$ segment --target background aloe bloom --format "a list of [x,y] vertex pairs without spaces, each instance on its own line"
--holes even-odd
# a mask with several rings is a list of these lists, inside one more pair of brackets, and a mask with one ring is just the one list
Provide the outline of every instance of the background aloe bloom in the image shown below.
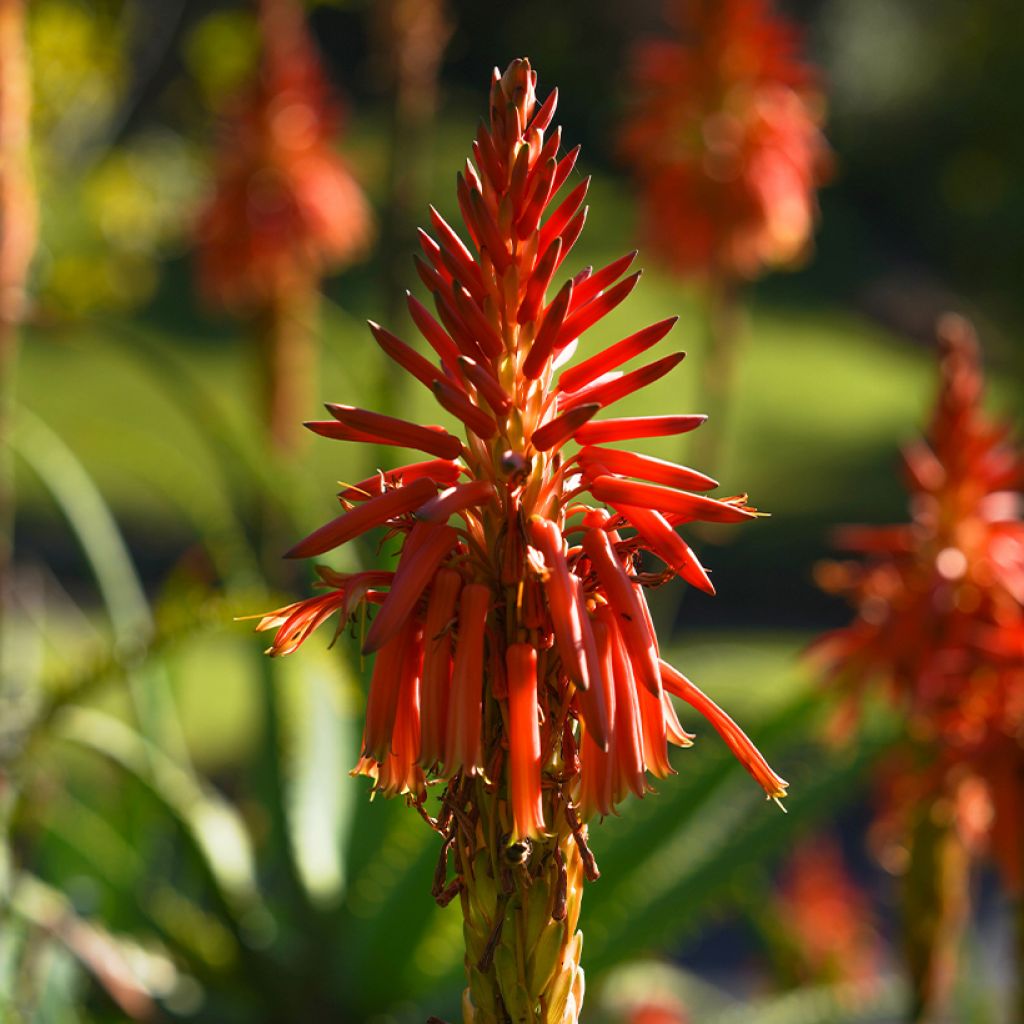
[[821,637],[813,652],[831,683],[841,689],[843,704],[836,726],[846,732],[856,724],[871,688],[880,687],[908,718],[907,736],[886,771],[885,826],[910,848],[907,902],[907,944],[920,1007],[930,1010],[946,1003],[955,968],[955,949],[965,917],[967,856],[987,849],[1000,868],[1006,887],[1019,901],[1024,885],[1024,834],[1020,810],[1024,803],[1024,660],[1020,639],[1024,625],[1024,534],[1019,491],[1024,481],[1024,460],[1009,439],[1009,427],[995,421],[983,408],[984,386],[978,342],[968,321],[950,315],[939,324],[940,387],[926,437],[904,448],[903,463],[913,519],[904,525],[842,528],[837,544],[860,555],[860,561],[824,564],[817,573],[822,587],[846,596],[858,613],[850,625]]

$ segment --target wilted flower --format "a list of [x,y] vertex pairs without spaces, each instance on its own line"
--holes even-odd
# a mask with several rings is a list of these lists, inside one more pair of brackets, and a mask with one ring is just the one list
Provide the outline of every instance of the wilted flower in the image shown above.
[[[904,449],[904,464],[911,501],[911,522],[899,526],[845,528],[838,539],[843,547],[863,555],[860,562],[824,565],[818,579],[827,590],[845,595],[858,611],[853,623],[820,639],[815,652],[847,694],[844,722],[853,722],[867,688],[880,683],[907,716],[909,740],[919,753],[918,779],[908,792],[921,799],[947,799],[959,807],[974,807],[963,822],[968,833],[978,834],[980,822],[988,821],[993,853],[1013,891],[1020,893],[1024,882],[1024,837],[1020,809],[1024,804],[1024,536],[1020,490],[1024,481],[1024,461],[1008,440],[1008,429],[993,422],[982,407],[983,385],[977,342],[970,326],[959,317],[945,317],[940,325],[941,385],[937,406],[925,439]],[[993,813],[977,813],[977,798],[965,802],[963,784],[967,776],[981,781]]]
[[[690,745],[668,695],[677,695],[704,714],[771,797],[783,797],[786,788],[736,725],[684,676],[661,659],[643,589],[677,575],[710,593],[708,575],[674,527],[694,521],[736,523],[756,517],[743,495],[719,500],[702,495],[717,483],[697,471],[604,444],[688,432],[702,423],[701,415],[598,418],[597,413],[664,375],[683,358],[679,352],[626,373],[618,368],[665,337],[674,320],[646,327],[567,369],[579,339],[632,292],[640,273],[626,276],[634,254],[551,285],[584,226],[587,180],[556,198],[575,166],[578,149],[560,157],[560,130],[548,134],[557,94],[536,105],[536,75],[523,59],[492,80],[489,126],[482,124],[458,184],[458,198],[470,245],[433,209],[433,236],[421,231],[420,276],[432,295],[437,317],[409,293],[408,310],[438,361],[430,361],[383,327],[369,325],[379,345],[465,427],[465,436],[344,405],[327,405],[332,418],[306,425],[327,438],[416,449],[432,458],[373,476],[341,491],[342,513],[289,551],[295,558],[319,556],[378,526],[402,540],[395,572],[322,573],[325,594],[267,616],[259,628],[278,630],[271,652],[291,651],[335,609],[344,621],[376,605],[362,649],[375,654],[359,771],[386,794],[405,794],[422,808],[429,780],[445,783],[435,827],[445,837],[433,893],[443,903],[461,892],[467,945],[466,1020],[576,1020],[583,994],[578,923],[582,876],[597,877],[584,821],[650,789],[646,773],[669,775],[668,744]],[[642,550],[666,563],[661,573],[641,571]],[[584,502],[585,491],[611,511]]]
[[248,312],[278,301],[282,293],[297,289],[304,292],[328,270],[348,263],[366,249],[371,235],[371,219],[366,199],[343,159],[332,149],[340,128],[339,111],[304,23],[302,7],[293,0],[261,0],[260,24],[263,53],[257,75],[229,111],[217,155],[215,193],[200,219],[198,230],[198,278],[203,292],[218,304]]
[[769,0],[668,0],[667,12],[677,39],[650,39],[637,45],[632,61],[633,102],[621,134],[621,149],[641,186],[645,232],[657,254],[678,273],[730,278],[754,278],[765,268],[797,263],[809,247],[817,210],[815,193],[828,173],[829,150],[820,130],[824,105],[811,70],[798,56],[798,29],[771,10]]

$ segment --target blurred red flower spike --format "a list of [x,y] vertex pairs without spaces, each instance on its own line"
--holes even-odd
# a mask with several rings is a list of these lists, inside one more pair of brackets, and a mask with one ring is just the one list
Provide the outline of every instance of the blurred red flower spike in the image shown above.
[[619,145],[639,184],[645,234],[653,249],[669,267],[682,274],[754,279],[766,268],[797,264],[808,250],[817,213],[816,192],[829,176],[831,158],[820,128],[824,106],[812,69],[798,58],[798,30],[764,0],[719,0],[681,3],[667,0],[673,27],[667,36],[638,42],[634,49],[625,117]]
[[411,512],[435,494],[436,485],[429,479],[422,478],[414,481],[408,486],[386,492],[337,517],[311,534],[288,551],[285,558],[303,558],[324,553],[389,520]]

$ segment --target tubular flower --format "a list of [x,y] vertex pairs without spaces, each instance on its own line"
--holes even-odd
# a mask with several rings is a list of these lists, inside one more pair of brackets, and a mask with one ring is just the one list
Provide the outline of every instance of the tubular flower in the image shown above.
[[367,201],[344,161],[331,148],[339,130],[339,113],[305,27],[302,8],[292,0],[261,0],[260,23],[264,49],[258,74],[228,114],[216,164],[214,193],[198,224],[198,276],[202,290],[214,304],[251,313],[279,300],[281,293],[307,290],[309,280],[318,281],[328,269],[349,263],[369,246],[372,222]]
[[967,321],[951,316],[940,322],[941,380],[937,405],[925,438],[904,450],[904,468],[911,499],[911,522],[897,526],[844,528],[838,538],[841,546],[862,555],[860,562],[830,563],[819,568],[819,582],[826,590],[846,596],[858,612],[851,625],[821,637],[814,652],[847,695],[840,721],[848,728],[870,684],[880,683],[908,717],[908,748],[900,757],[905,768],[917,761],[916,777],[907,787],[903,818],[922,799],[961,809],[963,792],[985,791],[991,814],[969,814],[959,825],[974,834],[978,820],[987,820],[992,852],[1013,892],[1024,890],[1024,836],[1020,815],[1024,793],[1024,546],[1020,491],[1024,485],[1024,460],[1008,441],[1008,429],[993,422],[982,409],[983,382],[976,339]]
[[[605,418],[601,410],[660,375],[667,366],[626,373],[616,368],[667,334],[669,323],[657,324],[597,354],[588,331],[632,289],[636,276],[621,278],[633,257],[554,281],[583,224],[585,185],[558,197],[576,162],[576,149],[560,157],[560,131],[549,134],[557,94],[537,104],[535,74],[523,59],[492,79],[489,125],[481,125],[457,187],[466,239],[433,210],[418,269],[431,292],[436,314],[408,295],[411,315],[435,357],[432,362],[374,323],[370,330],[389,356],[423,384],[462,426],[464,436],[345,406],[328,405],[332,418],[307,425],[325,437],[419,449],[434,458],[385,473],[342,491],[343,513],[293,548],[292,556],[318,555],[378,526],[403,539],[395,574],[323,574],[328,593],[266,616],[259,628],[278,630],[271,653],[290,651],[336,608],[343,621],[368,604],[379,605],[363,649],[377,652],[367,707],[362,771],[385,793],[406,793],[444,838],[433,895],[443,903],[461,893],[467,944],[466,1021],[574,1021],[583,996],[578,919],[582,879],[598,874],[587,840],[587,820],[649,790],[645,774],[671,775],[667,745],[690,745],[667,694],[677,694],[707,717],[773,798],[786,789],[734,722],[661,659],[642,587],[680,573],[708,590],[707,575],[672,527],[683,522],[741,522],[757,517],[743,496],[721,500],[690,493],[717,485],[692,469],[596,444],[693,430],[698,416]],[[423,807],[428,780],[445,784],[436,820]],[[660,575],[639,571],[642,550],[667,562]],[[579,342],[592,350],[588,360],[560,373]],[[587,490],[611,510],[584,503]]]
[[829,150],[820,130],[823,106],[811,69],[798,58],[798,29],[773,12],[768,0],[667,0],[667,15],[678,38],[643,41],[635,48],[632,63],[633,104],[620,137],[621,154],[632,167],[641,190],[646,237],[659,256],[678,273],[754,279],[764,268],[794,264],[808,251],[817,211],[815,193],[828,174]]

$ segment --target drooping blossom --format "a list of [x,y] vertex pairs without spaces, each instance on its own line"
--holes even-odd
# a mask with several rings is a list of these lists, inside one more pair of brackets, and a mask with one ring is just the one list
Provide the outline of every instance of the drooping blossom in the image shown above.
[[342,268],[366,252],[374,232],[369,204],[343,157],[335,149],[341,126],[340,106],[333,96],[305,24],[303,6],[295,0],[260,0],[261,59],[255,77],[227,110],[215,159],[213,194],[199,218],[196,231],[197,280],[200,291],[211,304],[251,320],[259,342],[271,435],[282,448],[294,441],[295,423],[304,413],[316,364],[312,309],[323,275]]
[[860,560],[822,566],[818,578],[824,589],[846,596],[858,612],[850,625],[823,636],[813,652],[845,697],[836,725],[843,732],[854,727],[869,692],[880,686],[906,718],[905,738],[882,766],[884,795],[878,829],[885,843],[904,852],[906,929],[905,947],[916,1003],[922,1010],[941,1006],[951,989],[959,932],[966,920],[968,859],[988,847],[1012,895],[1024,892],[1024,658],[1024,522],[1021,517],[1024,460],[1011,443],[1008,429],[985,413],[978,344],[970,325],[959,317],[947,317],[940,323],[941,379],[938,400],[925,438],[904,449],[904,468],[911,499],[911,522],[894,526],[845,528],[838,539],[843,547],[859,554]]
[[797,27],[773,11],[769,0],[667,0],[666,11],[673,36],[642,41],[636,46],[631,63],[632,102],[620,138],[621,150],[640,186],[644,231],[651,247],[668,266],[681,274],[725,278],[755,278],[765,269],[795,264],[808,252],[817,213],[816,191],[828,175],[829,150],[821,132],[824,105],[813,71],[799,56],[800,40]]
[[[290,558],[316,558],[378,527],[399,544],[394,570],[341,574],[321,569],[322,594],[266,616],[258,627],[277,631],[270,653],[291,651],[335,612],[341,628],[358,615],[365,654],[375,654],[358,768],[386,795],[406,794],[444,838],[433,894],[442,904],[460,895],[466,927],[466,1021],[574,1021],[583,996],[578,919],[583,878],[598,874],[587,840],[587,819],[611,813],[625,797],[649,792],[648,774],[670,776],[669,745],[690,746],[669,696],[677,696],[703,714],[770,796],[780,798],[786,787],[731,719],[660,654],[643,590],[677,576],[711,593],[708,575],[675,527],[693,522],[740,523],[757,517],[744,496],[709,498],[717,483],[699,471],[607,445],[694,430],[704,417],[688,414],[613,417],[605,411],[675,368],[683,353],[664,356],[629,372],[619,369],[668,335],[673,319],[645,327],[608,347],[597,346],[591,329],[628,297],[638,280],[632,253],[599,269],[559,274],[584,225],[588,180],[570,181],[579,149],[563,153],[560,129],[550,131],[557,95],[537,104],[535,73],[523,59],[493,77],[488,124],[482,122],[456,186],[465,236],[432,209],[416,264],[435,311],[408,293],[408,308],[432,358],[373,322],[370,330],[390,359],[429,390],[463,435],[346,405],[328,404],[329,419],[306,424],[321,437],[417,450],[427,459],[376,474],[341,491],[341,513],[290,550]],[[428,783],[444,784],[436,819],[424,805]],[[644,569],[644,552],[665,564],[661,572]],[[578,344],[584,358],[569,366]]]

